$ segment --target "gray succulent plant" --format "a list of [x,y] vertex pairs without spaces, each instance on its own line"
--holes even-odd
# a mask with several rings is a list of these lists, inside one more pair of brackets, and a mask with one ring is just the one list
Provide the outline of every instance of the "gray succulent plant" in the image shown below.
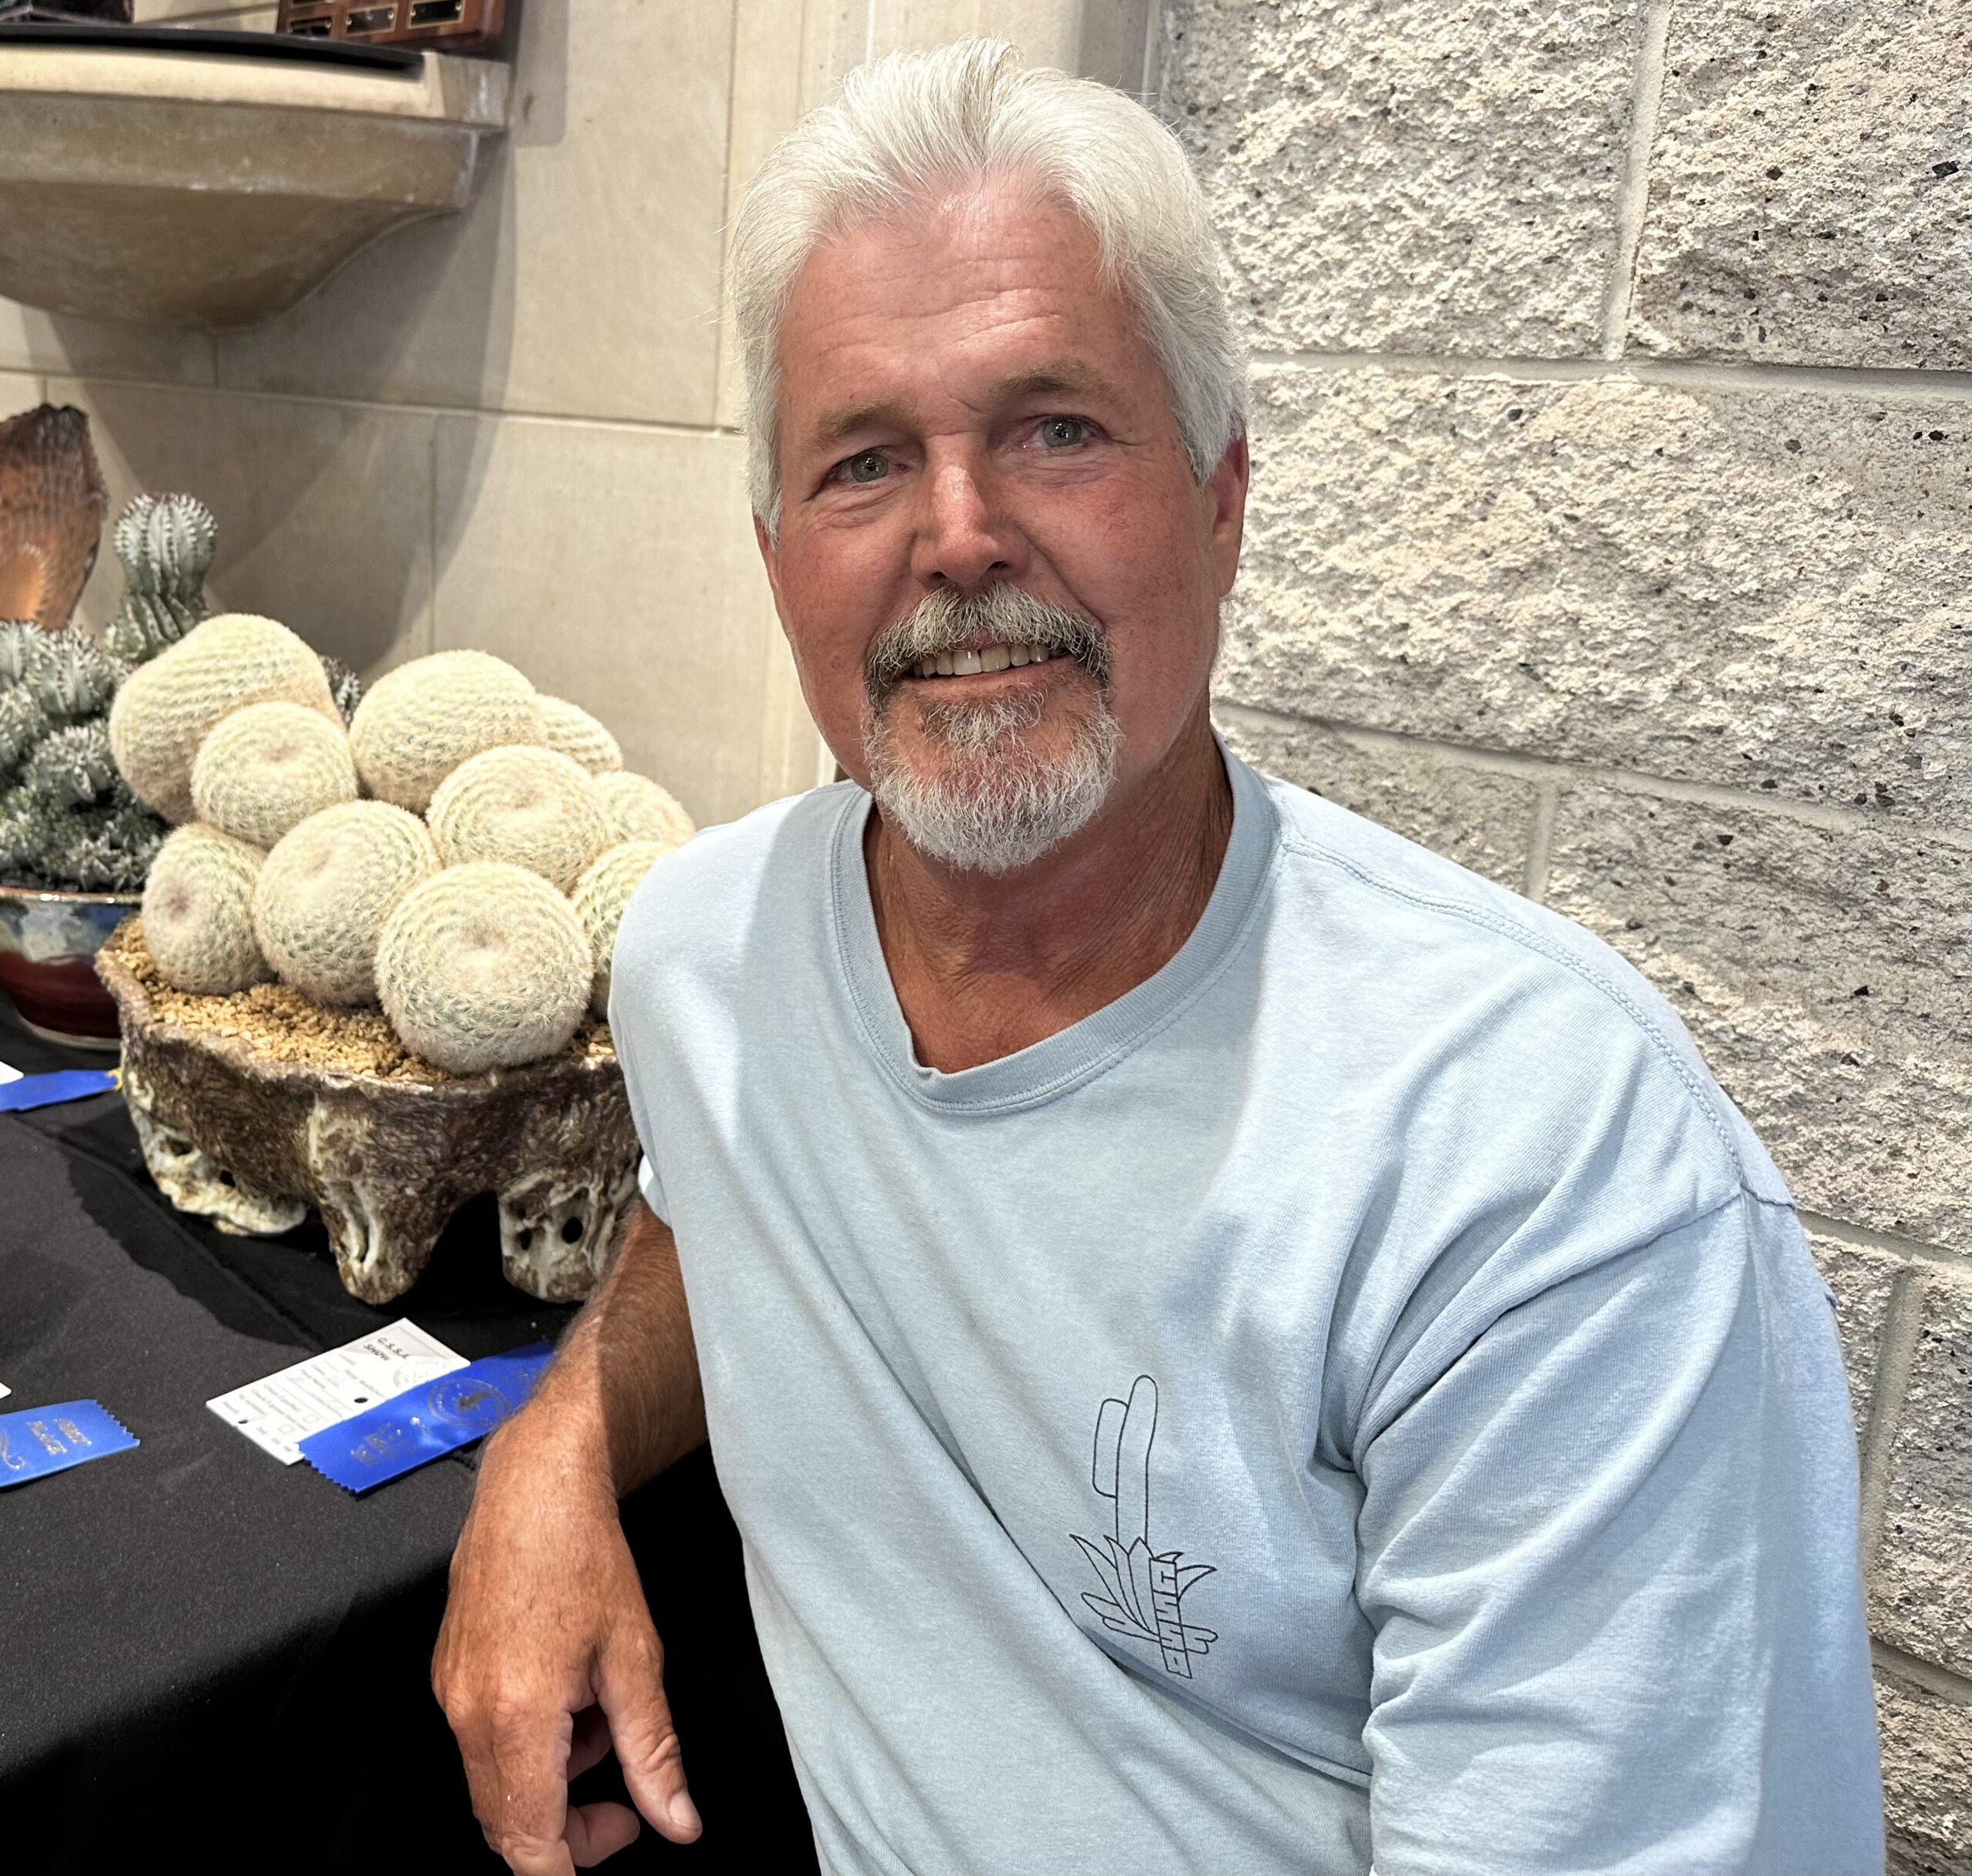
[[137,801],[117,773],[108,745],[107,715],[114,696],[129,673],[175,642],[206,615],[203,579],[212,557],[216,525],[203,505],[188,495],[137,496],[116,522],[112,539],[126,579],[121,605],[99,643],[76,628],[51,633],[30,622],[0,622],[0,879],[21,884],[94,891],[135,891],[141,888],[168,824]]

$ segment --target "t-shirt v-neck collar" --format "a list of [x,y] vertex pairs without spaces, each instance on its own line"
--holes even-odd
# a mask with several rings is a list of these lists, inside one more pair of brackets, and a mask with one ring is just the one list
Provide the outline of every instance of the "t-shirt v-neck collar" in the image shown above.
[[920,1064],[884,958],[869,891],[863,842],[872,799],[861,790],[847,793],[827,849],[833,931],[855,1025],[886,1072],[918,1102],[948,1113],[1003,1111],[1045,1102],[1085,1082],[1123,1059],[1177,1016],[1218,974],[1244,939],[1277,850],[1278,817],[1261,780],[1220,745],[1234,798],[1234,821],[1217,881],[1197,925],[1179,951],[1153,976],[1083,1019],[1024,1050],[951,1074]]

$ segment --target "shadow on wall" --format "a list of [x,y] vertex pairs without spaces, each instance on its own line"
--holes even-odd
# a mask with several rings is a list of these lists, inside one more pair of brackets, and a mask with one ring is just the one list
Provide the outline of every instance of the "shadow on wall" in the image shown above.
[[[317,646],[364,670],[428,649],[436,583],[475,503],[483,472],[483,448],[451,451],[458,472],[438,473],[443,413],[500,408],[511,358],[517,236],[513,146],[558,143],[565,133],[568,0],[533,0],[509,26],[518,49],[511,131],[483,143],[470,207],[391,234],[362,251],[307,300],[267,324],[210,336],[210,369],[173,384],[90,378],[81,393],[116,505],[138,490],[188,489],[210,505],[220,523],[219,549],[208,588],[216,607],[277,616]],[[70,357],[101,353],[103,327],[50,315],[53,340]],[[116,603],[113,566],[102,566],[85,592],[79,616],[99,626]],[[57,380],[50,387],[58,402],[76,395],[73,384]]]

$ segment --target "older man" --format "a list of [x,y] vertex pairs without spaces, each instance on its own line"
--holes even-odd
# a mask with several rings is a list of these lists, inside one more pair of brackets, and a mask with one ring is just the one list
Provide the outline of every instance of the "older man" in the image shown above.
[[1216,744],[1207,713],[1218,606],[1235,577],[1247,474],[1239,371],[1198,193],[1172,141],[1133,103],[977,45],[872,67],[783,145],[752,194],[735,243],[761,549],[812,712],[852,778],[706,834],[651,876],[619,942],[612,1017],[646,1153],[642,1213],[535,1401],[486,1455],[434,1671],[487,1831],[517,1871],[568,1870],[635,1834],[622,1807],[566,1807],[566,1777],[614,1743],[639,1811],[676,1840],[699,1831],[615,1498],[710,1433],[823,1864],[833,1872],[1350,1871],[1861,1875],[1881,1858],[1848,1411],[1829,1314],[1776,1172],[1648,988],[1581,931],[1312,797],[1254,775]]

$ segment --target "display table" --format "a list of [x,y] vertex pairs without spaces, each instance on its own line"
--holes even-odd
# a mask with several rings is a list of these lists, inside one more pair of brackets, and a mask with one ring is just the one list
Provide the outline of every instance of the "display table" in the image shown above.
[[[414,1290],[381,1311],[344,1293],[324,1236],[314,1220],[278,1241],[230,1237],[173,1212],[149,1181],[120,1096],[0,1116],[0,1380],[13,1389],[0,1411],[92,1396],[143,1442],[137,1449],[0,1492],[0,1818],[8,1871],[106,1871],[185,1861],[203,1871],[498,1871],[471,1815],[457,1754],[426,1682],[451,1550],[471,1495],[475,1448],[354,1499],[304,1465],[284,1468],[206,1409],[204,1401],[405,1314],[468,1359],[558,1334],[574,1311],[533,1301],[503,1282],[491,1200],[461,1211]],[[706,1836],[682,1851],[649,1831],[607,1868],[783,1871],[813,1868],[812,1845],[747,1613],[738,1539],[703,1452],[626,1502],[624,1519],[668,1655],[667,1681]],[[40,1042],[0,1008],[0,1059],[29,1072],[107,1062]],[[579,1800],[622,1793],[613,1761],[579,1781]]]

